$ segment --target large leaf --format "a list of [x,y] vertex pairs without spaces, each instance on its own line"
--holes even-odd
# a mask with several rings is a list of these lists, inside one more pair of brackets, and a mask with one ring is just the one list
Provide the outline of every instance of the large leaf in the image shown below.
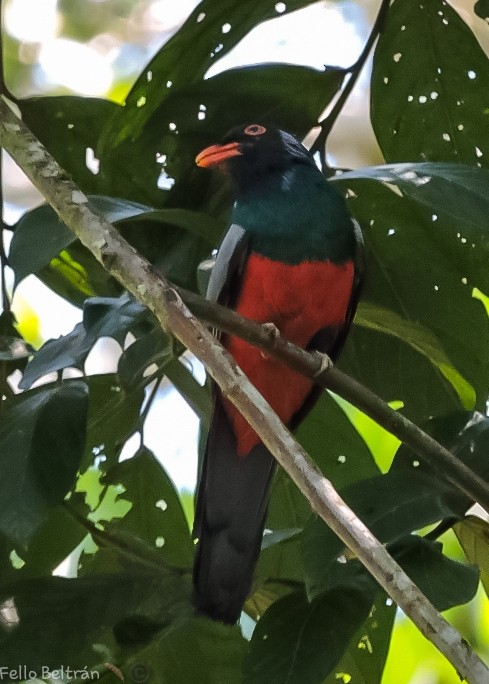
[[[80,188],[85,192],[101,192],[101,177],[87,166],[87,149],[95,150],[100,133],[107,120],[119,109],[119,105],[107,100],[75,96],[57,96],[55,97],[35,97],[17,101],[25,123],[55,158],[62,168],[69,173]],[[37,242],[38,248],[43,243]]]
[[489,63],[485,54],[471,31],[456,11],[443,0],[415,3],[410,0],[396,0],[388,12],[386,24],[377,44],[374,60],[371,95],[371,115],[375,134],[387,161],[454,161],[476,165],[486,165],[489,152],[489,137],[487,123],[487,99],[484,85],[489,81]]
[[73,667],[92,667],[107,661],[107,653],[114,648],[114,638],[110,630],[121,622],[135,615],[143,616],[157,624],[168,624],[173,620],[172,611],[185,612],[186,608],[178,608],[188,603],[188,586],[178,575],[124,574],[93,576],[70,580],[58,577],[40,578],[23,580],[0,587],[0,604],[11,606],[10,624],[0,623],[0,644],[3,665],[14,666],[20,663],[40,672],[42,667],[57,668],[62,665]]
[[[120,110],[111,120],[105,131],[104,146],[108,149],[115,147],[128,138],[134,139],[139,136],[155,111],[168,97],[171,91],[202,80],[207,71],[217,58],[223,56],[235,45],[255,26],[265,20],[280,15],[274,0],[250,0],[245,4],[238,4],[233,0],[224,0],[217,5],[213,0],[203,0],[189,17],[183,27],[170,39],[145,68],[128,95],[125,108]],[[293,0],[285,6],[285,13],[312,4],[311,0]]]
[[[325,391],[311,413],[296,432],[296,436],[320,468],[337,488],[378,474],[378,469],[369,450],[350,422],[347,416],[330,395]],[[299,536],[294,536],[287,541],[270,546],[262,551],[257,569],[257,578],[258,590],[253,598],[262,611],[270,597],[269,582],[284,581],[302,581],[303,577]],[[302,528],[310,517],[310,507],[296,486],[282,469],[278,469],[273,483],[266,527],[273,531],[279,531]],[[267,580],[267,586],[261,586]],[[262,600],[266,594],[267,601]]]
[[[61,222],[50,205],[44,204],[24,214],[16,225],[9,252],[9,262],[15,273],[17,284],[29,274],[37,273],[77,239],[75,234]],[[153,211],[149,207],[135,203],[105,196],[91,195],[90,200],[92,208],[110,221],[115,222]]]
[[[120,289],[89,251],[77,240],[75,235],[60,221],[52,208],[47,205],[43,205],[25,214],[16,225],[9,253],[9,261],[15,273],[16,285],[29,274],[36,274],[58,293],[79,306],[85,297],[96,294],[112,296]],[[106,196],[92,195],[89,201],[94,209],[119,226],[121,232],[143,255],[165,271],[172,280],[185,286],[196,286],[195,271],[197,264],[209,251],[218,238],[222,230],[221,223],[201,213],[184,209],[165,209],[157,211],[151,207],[126,200]]]
[[289,684],[319,684],[339,661],[353,635],[368,616],[375,594],[368,580],[359,578],[356,582],[327,592],[309,604],[302,590],[278,600],[257,623],[244,667],[245,681],[251,684],[277,684],[285,682]]
[[479,579],[479,572],[477,566],[464,564],[446,557],[442,553],[442,545],[416,536],[411,536],[391,546],[389,550],[407,574],[433,604],[438,611],[443,611],[469,601],[474,597],[477,590]]
[[[374,166],[344,173],[335,180],[375,180],[384,184],[396,185],[404,196],[431,210],[436,216],[431,215],[432,229],[436,229],[436,222],[439,218],[438,214],[447,215],[453,220],[461,222],[460,235],[455,235],[462,245],[468,245],[466,249],[473,250],[472,243],[476,241],[477,249],[475,254],[466,257],[479,266],[486,262],[487,255],[480,255],[480,247],[486,252],[489,248],[489,234],[483,219],[489,209],[489,201],[487,190],[489,183],[489,171],[461,164],[438,162],[402,163]],[[457,248],[453,246],[452,251],[457,254]]]
[[[489,419],[481,413],[458,411],[447,415],[434,418],[424,425],[424,429],[438,441],[445,446],[460,460],[487,482],[489,478],[489,462],[487,455],[489,448]],[[408,478],[413,477],[413,473],[426,473],[440,480],[444,477],[436,463],[429,463],[421,459],[406,445],[402,444],[396,454],[391,469],[392,474],[396,469],[405,472],[408,467]],[[461,517],[474,502],[469,497],[451,484],[449,489],[442,493],[443,501],[453,510],[453,515],[447,517]]]
[[[451,491],[448,486],[417,470],[410,471],[405,468],[353,484],[340,491],[341,496],[381,542],[388,543],[393,542],[418,529],[447,517],[456,517],[458,512],[456,508],[452,508],[447,493]],[[337,558],[343,549],[343,544],[330,528],[319,518],[312,516],[305,528],[302,537],[303,560],[308,594],[313,598],[328,588],[334,580],[334,566],[338,569]]]
[[[26,369],[22,380],[19,384],[22,389],[28,389],[36,380],[49,373],[69,367],[82,369],[86,359],[92,348],[100,338],[108,336],[113,338],[122,343],[128,331],[140,321],[145,318],[147,313],[144,307],[130,299],[126,294],[119,298],[93,298],[86,301],[84,305],[84,314],[82,323],[77,324],[72,332],[53,340],[47,341],[33,357]],[[161,336],[162,345],[168,346],[169,341]]]
[[338,684],[342,682],[353,682],[357,684],[381,684],[384,666],[387,658],[396,611],[396,607],[384,592],[380,592],[376,600],[369,616],[358,632],[354,635],[347,650],[338,664],[323,684]]
[[25,564],[18,572],[23,577],[39,577],[44,575],[50,576],[59,564],[67,558],[87,534],[87,530],[70,513],[63,504],[50,510],[30,540],[27,552],[23,557]]
[[140,428],[140,412],[144,398],[144,390],[142,386],[132,388],[130,392],[125,391],[119,384],[115,375],[110,374],[92,376],[88,377],[89,395],[89,401],[86,442],[86,447],[82,463],[85,468],[91,466],[95,460],[100,464],[100,468],[106,469],[115,464],[125,442],[130,436]]
[[151,452],[142,447],[136,456],[115,466],[108,472],[105,481],[114,485],[122,484],[124,488],[124,498],[129,500],[132,505],[130,511],[120,520],[113,521],[106,526],[107,530],[121,530],[129,532],[140,537],[161,552],[162,559],[169,564],[182,567],[190,567],[193,555],[193,546],[185,516],[177,493],[167,474]]
[[[435,413],[442,414],[461,406],[482,408],[485,404],[489,383],[489,366],[487,354],[489,332],[484,308],[472,297],[473,287],[489,292],[486,264],[488,243],[484,221],[484,204],[480,206],[478,227],[458,223],[459,212],[449,213],[455,200],[446,203],[447,210],[443,215],[439,209],[445,195],[459,193],[459,204],[481,194],[483,179],[476,169],[469,180],[464,172],[446,181],[442,179],[443,168],[437,176],[433,165],[431,169],[408,169],[390,176],[403,176],[402,192],[409,188],[409,197],[403,197],[386,186],[357,178],[369,179],[369,169],[335,181],[353,196],[348,206],[363,226],[367,253],[367,275],[363,296],[368,305],[366,310],[359,309],[359,322],[371,330],[353,331],[342,359],[343,367],[358,374],[372,389],[388,400],[399,399],[404,401],[406,413],[418,421]],[[382,328],[382,310],[388,311],[393,328],[384,324],[382,334],[376,332]],[[420,189],[419,175],[424,177],[427,190]],[[437,206],[431,209],[426,206],[434,196]],[[429,359],[435,368],[430,371],[425,359]],[[368,350],[368,358],[362,358],[363,349]],[[390,374],[385,373],[385,366],[392,368]],[[382,340],[385,331],[391,339]],[[356,358],[350,355],[355,348]],[[382,173],[374,170],[374,177]]]
[[[164,632],[154,642],[130,657],[122,669],[128,679],[134,682],[154,681],[160,684],[187,684],[192,681],[204,684],[242,684],[242,662],[246,649],[247,643],[240,633],[237,627],[232,628],[204,619],[194,618]],[[184,653],[191,654],[191,657],[181,657]]]
[[72,485],[84,450],[88,400],[86,383],[72,382],[58,387],[43,388],[18,396],[10,406],[5,406],[0,429],[0,529],[17,542],[26,545],[39,525],[49,508],[61,503]]

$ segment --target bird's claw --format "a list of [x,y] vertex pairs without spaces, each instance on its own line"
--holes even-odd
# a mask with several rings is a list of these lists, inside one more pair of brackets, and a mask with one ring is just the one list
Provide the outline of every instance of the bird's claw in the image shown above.
[[[275,341],[280,335],[280,331],[274,323],[270,322],[262,323],[262,326],[265,330],[270,341],[271,342]],[[267,354],[262,351],[261,354],[264,359],[269,358]]]
[[271,322],[267,322],[267,323],[262,324],[262,326],[266,331],[269,338],[272,341],[276,339],[280,336],[280,332],[278,328],[275,324]]

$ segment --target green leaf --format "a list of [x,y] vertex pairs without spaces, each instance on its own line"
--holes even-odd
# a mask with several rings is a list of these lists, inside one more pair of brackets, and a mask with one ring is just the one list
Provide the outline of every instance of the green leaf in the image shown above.
[[[193,618],[171,629],[165,630],[158,639],[131,657],[122,669],[128,680],[136,681],[153,681],[159,684],[187,684],[191,682],[201,682],[207,684],[242,684],[241,667],[247,644],[236,626],[232,628],[200,618]],[[183,653],[192,654],[192,657],[181,658]]]
[[[34,97],[17,101],[24,122],[55,158],[62,168],[72,176],[76,184],[86,192],[101,192],[103,180],[99,174],[95,174],[87,167],[87,148],[95,150],[100,133],[106,122],[120,107],[116,104],[107,100],[75,96],[57,96],[53,97]],[[40,240],[37,245],[42,246]]]
[[144,397],[144,391],[142,387],[135,388],[130,392],[125,391],[119,386],[116,375],[110,374],[88,377],[89,395],[86,447],[83,462],[83,467],[88,467],[93,464],[95,457],[100,463],[100,467],[105,469],[117,462],[117,458],[127,438],[140,428],[140,412]]
[[172,339],[159,328],[155,328],[142,336],[125,349],[120,358],[118,364],[117,373],[121,386],[123,390],[129,392],[140,385],[143,380],[144,373],[151,364],[157,364],[159,367],[167,365],[173,357],[173,346]]
[[367,446],[359,434],[353,427],[348,416],[342,408],[328,392],[323,392],[313,410],[295,431],[296,437],[321,470],[331,481],[337,489],[353,483],[378,474],[379,470]]
[[76,240],[68,248],[63,250],[51,260],[48,266],[42,268],[35,274],[43,283],[61,297],[65,299],[74,306],[82,308],[85,298],[98,295],[102,296],[115,297],[121,295],[122,287],[94,257],[91,252]]
[[118,298],[91,298],[85,302],[84,309],[83,322],[76,325],[72,332],[53,340],[49,340],[35,354],[25,370],[23,378],[19,385],[23,389],[29,389],[35,381],[51,372],[57,371],[70,367],[82,369],[85,361],[92,348],[101,337],[112,337],[117,341],[122,343],[128,331],[147,316],[147,311],[143,306],[130,299],[126,294]]
[[342,684],[342,682],[353,682],[357,684],[381,684],[384,666],[387,658],[396,611],[396,607],[384,592],[380,592],[370,614],[360,629],[353,637],[347,650],[333,671],[322,684]]
[[489,80],[489,65],[487,57],[469,28],[457,12],[443,0],[415,3],[410,0],[396,0],[389,9],[386,22],[375,51],[371,88],[371,119],[376,136],[386,161],[454,161],[475,165],[486,165],[489,152],[488,116],[484,85]]
[[[338,487],[373,476],[379,472],[370,452],[344,412],[329,393],[324,392],[309,415],[296,431],[297,438],[322,471]],[[310,516],[310,507],[296,486],[282,469],[278,469],[273,482],[266,526],[272,533],[293,528],[303,528]],[[300,550],[300,537],[297,536],[282,544],[273,545],[261,553],[257,569],[257,587],[260,592],[264,581],[303,581],[303,574]]]
[[[450,490],[449,486],[439,482],[434,478],[415,470],[397,469],[386,474],[352,484],[339,492],[346,502],[381,542],[386,543],[393,542],[418,529],[447,517],[457,516],[457,509],[452,508],[447,494]],[[335,584],[341,577],[341,566],[336,560],[344,547],[343,543],[321,519],[313,516],[306,525],[302,537],[302,552],[308,595],[314,598]]]
[[291,594],[274,603],[256,625],[244,666],[245,681],[253,684],[298,683],[319,684],[338,663],[352,637],[368,616],[373,600],[372,590],[368,581],[359,580],[355,583],[326,593],[309,603],[302,591]]
[[[460,222],[463,222],[463,230],[460,236],[456,235],[462,245],[469,244],[470,248],[473,241],[477,242],[487,250],[489,241],[489,235],[483,219],[489,209],[489,200],[487,194],[487,186],[489,182],[489,171],[461,164],[437,162],[428,162],[424,163],[403,163],[374,166],[345,173],[335,179],[340,181],[359,180],[375,180],[383,184],[394,185],[400,190],[403,196],[415,201],[420,207],[426,207],[437,214],[447,215],[459,222],[457,229],[461,230]],[[484,260],[477,254],[465,258],[472,258],[477,264]],[[436,222],[431,215],[431,229],[436,229]],[[461,240],[465,237],[466,241]]]
[[[341,359],[342,367],[387,400],[403,401],[405,414],[416,421],[426,420],[429,415],[446,413],[469,403],[474,391],[478,410],[485,406],[489,383],[489,364],[488,360],[489,332],[484,309],[472,295],[474,288],[489,292],[487,264],[489,242],[487,238],[482,205],[477,228],[468,223],[462,227],[457,217],[450,214],[451,201],[445,214],[425,206],[430,199],[418,203],[419,189],[414,189],[417,176],[414,171],[413,183],[406,183],[413,197],[400,197],[398,192],[380,184],[351,177],[336,181],[351,197],[349,208],[364,227],[368,276],[365,281],[363,297],[375,317],[367,324],[373,329],[365,330],[366,317],[363,313],[363,330],[356,326],[351,332]],[[426,184],[437,197],[438,206],[446,194],[459,192],[459,203],[468,202],[470,193],[464,194],[464,181],[445,181],[439,176],[435,179],[430,172],[425,173]],[[380,311],[389,311],[397,325],[398,340],[377,330]],[[474,178],[474,194],[480,195],[482,178]],[[431,370],[427,358],[434,364]],[[386,365],[392,370],[385,374]]]
[[[59,219],[51,207],[43,205],[25,214],[16,225],[9,253],[10,264],[14,270],[16,285],[28,275],[35,274],[56,292],[78,306],[82,305],[86,297],[94,295],[113,296],[120,293],[120,287],[76,237]],[[93,195],[89,197],[93,209],[118,226],[122,234],[131,244],[157,267],[162,269],[170,279],[183,286],[196,288],[196,277],[195,272],[198,262],[208,254],[212,245],[217,242],[223,227],[220,222],[202,213],[184,209],[173,208],[156,210],[151,207],[126,200],[105,196]]]
[[[255,26],[265,20],[278,16],[274,0],[250,0],[244,5],[240,6],[233,0],[224,0],[217,5],[211,0],[203,0],[189,17],[183,26],[160,50],[143,71],[127,97],[126,106],[117,113],[106,126],[101,155],[106,150],[115,148],[128,138],[134,139],[140,135],[155,112],[165,101],[174,90],[202,80],[208,70],[216,60],[217,53],[220,59]],[[289,12],[312,4],[311,0],[291,0],[287,5],[285,12]],[[232,21],[231,30],[223,32],[223,25]]]
[[122,520],[115,520],[106,525],[106,530],[124,530],[142,538],[154,548],[159,549],[165,562],[173,566],[188,567],[192,564],[193,547],[186,519],[176,490],[163,468],[150,451],[142,447],[135,456],[113,467],[107,474],[104,482],[116,485],[121,484],[124,488],[124,498],[133,503],[130,510]]
[[87,533],[86,529],[76,520],[69,513],[63,505],[51,509],[30,540],[28,549],[25,555],[25,564],[20,571],[21,576],[37,577],[45,575],[51,575],[56,568],[76,547],[84,538]]
[[489,522],[475,516],[469,516],[452,527],[468,561],[476,565],[480,568],[480,578],[487,595],[489,592]]
[[[59,218],[51,206],[44,204],[24,214],[16,224],[9,252],[9,262],[15,273],[15,279],[16,285],[29,274],[36,274],[43,268],[48,266],[54,258],[76,241],[76,236]],[[92,208],[110,221],[115,222],[152,211],[150,207],[128,201],[105,196],[92,195],[89,199]]]
[[438,611],[443,611],[458,605],[466,603],[473,598],[477,590],[479,579],[479,573],[477,567],[463,564],[448,558],[442,554],[442,544],[432,542],[416,536],[411,536],[391,546],[389,550],[406,573],[434,605]]
[[9,406],[5,405],[0,432],[0,530],[25,547],[50,507],[60,504],[72,485],[84,450],[88,401],[86,384],[81,382],[69,382],[58,387],[44,388],[20,395]]
[[[423,426],[425,431],[446,447],[460,460],[487,482],[489,478],[489,463],[487,456],[489,445],[489,420],[484,414],[461,411],[432,419]],[[446,517],[461,517],[473,503],[471,499],[452,484],[441,480],[439,470],[434,466],[422,460],[406,446],[402,444],[399,448],[392,464],[391,471],[400,470],[404,472],[409,468],[408,477],[413,478],[412,472],[418,473],[423,472],[434,478],[438,479],[446,491],[442,495],[446,505],[454,512]]]
[[376,306],[368,302],[362,302],[356,314],[355,320],[356,324],[370,330],[393,336],[407,344],[414,350],[426,357],[448,381],[456,391],[463,407],[469,409],[475,405],[476,399],[474,389],[454,367],[438,341],[432,333],[416,322],[403,319],[397,314],[381,307]]
[[[265,63],[257,65],[234,68],[170,93],[155,114],[160,122],[161,130],[168,131],[170,123],[174,124],[180,135],[206,137],[220,135],[236,125],[236,121],[251,121],[256,120],[273,123],[291,131],[303,132],[306,127],[314,125],[323,109],[339,90],[346,72],[339,68],[325,67],[324,71],[296,65],[275,63]],[[181,170],[171,157],[165,166],[171,175],[180,176]],[[301,89],[306,96],[299,101],[292,96]],[[205,111],[205,117],[199,119],[198,112]],[[153,118],[148,124],[152,127]]]
[[162,576],[140,573],[130,573],[86,577],[70,580],[58,577],[40,578],[23,580],[0,587],[0,604],[7,600],[12,607],[10,625],[0,624],[0,644],[3,665],[15,666],[21,663],[40,672],[42,666],[57,668],[62,665],[74,667],[93,667],[107,660],[107,652],[115,647],[111,629],[124,619],[134,615],[141,615],[151,620],[168,624],[173,620],[172,611],[182,614],[187,608],[189,589],[186,582],[177,576],[166,575]]

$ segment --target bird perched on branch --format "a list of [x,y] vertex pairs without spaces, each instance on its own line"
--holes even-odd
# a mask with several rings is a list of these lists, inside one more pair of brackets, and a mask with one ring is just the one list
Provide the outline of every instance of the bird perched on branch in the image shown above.
[[[361,240],[358,227],[349,215],[343,198],[321,173],[307,149],[289,133],[256,123],[232,129],[220,143],[206,148],[196,158],[197,166],[215,168],[230,175],[236,193],[231,225],[221,244],[208,286],[208,298],[234,309],[242,315],[259,322],[273,324],[284,338],[307,349],[316,349],[336,358],[343,345],[356,307],[361,277],[358,257]],[[198,541],[194,569],[194,603],[198,612],[216,620],[231,624],[237,621],[250,590],[263,536],[270,486],[276,462],[243,416],[213,387],[213,413],[198,490],[194,534]],[[320,391],[311,381],[237,337],[225,335],[221,341],[251,381],[287,426],[294,428],[310,411]]]

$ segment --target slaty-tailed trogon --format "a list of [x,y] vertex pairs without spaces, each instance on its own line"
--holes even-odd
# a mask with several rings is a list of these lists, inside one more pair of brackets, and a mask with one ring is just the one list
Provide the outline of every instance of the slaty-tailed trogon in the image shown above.
[[[202,167],[216,167],[230,175],[234,186],[235,198],[231,225],[221,244],[208,288],[208,298],[223,304],[256,321],[274,324],[282,336],[300,346],[325,352],[335,359],[344,343],[356,306],[361,278],[359,257],[361,241],[358,228],[349,215],[343,198],[321,173],[307,149],[289,133],[261,124],[250,124],[230,131],[219,144],[208,147],[197,156],[196,163]],[[254,568],[260,551],[275,461],[242,416],[214,387],[213,414],[198,491],[194,534],[198,541],[194,570],[194,603],[198,612],[225,623],[236,623],[251,588]],[[226,334],[221,341],[248,377],[270,404],[284,423],[292,428],[310,411],[319,391],[312,382],[238,338]]]

